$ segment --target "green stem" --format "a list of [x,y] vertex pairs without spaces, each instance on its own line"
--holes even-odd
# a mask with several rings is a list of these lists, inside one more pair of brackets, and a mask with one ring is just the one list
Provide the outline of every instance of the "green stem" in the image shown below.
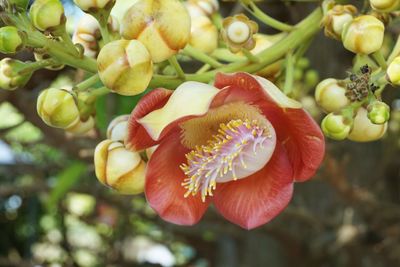
[[96,99],[97,98],[101,96],[106,95],[112,92],[106,87],[99,87],[101,88],[97,88],[90,91],[90,95],[87,100],[87,103],[93,103]]
[[211,15],[211,19],[213,23],[217,28],[219,31],[222,27],[222,23],[223,19],[220,13],[219,12],[215,12]]
[[245,9],[260,21],[269,26],[280,31],[286,31],[288,32],[293,30],[295,28],[292,26],[287,24],[273,18],[266,14],[260,9],[252,2],[251,2],[247,5],[241,1],[242,4]]
[[294,74],[294,60],[293,53],[291,52],[289,52],[286,57],[285,70],[285,81],[283,91],[286,95],[289,95],[291,92],[293,88]]
[[189,45],[187,45],[183,50],[184,53],[189,56],[197,60],[210,65],[211,66],[215,68],[221,67],[222,65],[222,64],[213,58],[209,56],[201,51]]
[[68,51],[72,54],[71,55],[76,57],[79,56],[79,52],[77,48],[72,41],[72,40],[69,34],[67,33],[65,23],[64,25],[60,25],[58,29],[52,33],[56,36],[57,36],[61,37],[62,41],[62,43],[61,44],[65,46],[67,50]]
[[209,64],[204,64],[200,69],[196,71],[196,74],[200,74],[205,72],[209,70],[211,67]]
[[385,69],[386,71],[387,65],[385,58],[383,56],[381,51],[380,50],[372,54],[372,56],[374,59],[384,71]]
[[101,9],[91,14],[98,20],[100,27],[100,32],[105,45],[106,44],[109,43],[112,39],[109,32],[108,25],[108,21],[110,14],[110,10],[106,9]]
[[259,60],[255,55],[251,53],[252,52],[244,48],[242,50],[243,54],[247,57],[249,61],[254,63],[259,62]]
[[184,70],[183,70],[175,56],[173,56],[168,59],[168,60],[171,66],[175,69],[177,76],[183,80],[185,80],[185,75],[186,77]]
[[87,79],[76,85],[74,88],[75,91],[84,91],[94,85],[98,82],[100,81],[99,75],[97,74],[95,74],[93,75]]
[[24,62],[26,63],[24,67],[18,70],[18,74],[21,75],[27,74],[43,68],[56,64],[56,61],[53,59],[44,59],[46,60],[42,60],[34,62]]
[[212,56],[219,60],[225,61],[228,62],[235,62],[243,60],[245,58],[242,56],[236,55],[230,52],[228,49],[224,48],[217,48],[212,54]]

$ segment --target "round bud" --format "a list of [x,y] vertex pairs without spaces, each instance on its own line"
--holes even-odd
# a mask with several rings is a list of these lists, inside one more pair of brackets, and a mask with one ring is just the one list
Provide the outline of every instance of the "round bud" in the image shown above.
[[354,19],[346,24],[343,30],[342,35],[342,39],[344,47],[350,51],[360,54],[370,54],[375,52],[379,50],[383,44],[384,34],[385,29],[384,25],[380,20],[373,16],[369,15],[363,15]]
[[0,28],[0,52],[5,54],[9,54],[14,53],[21,49],[23,46],[23,40],[21,37],[17,28],[13,26],[6,26]]
[[210,17],[213,14],[218,11],[219,7],[219,4],[217,0],[189,0],[185,2],[185,5],[188,10],[191,17],[202,16],[206,16]]
[[43,31],[50,30],[60,25],[65,22],[64,9],[62,3],[58,0],[37,0],[33,2],[33,3],[30,9],[30,14],[31,24],[39,30]]
[[370,0],[370,4],[373,9],[380,12],[389,12],[394,11],[398,9],[400,5],[400,1],[398,0]]
[[191,31],[190,42],[189,40],[190,45],[199,50],[205,53],[210,54],[218,47],[218,31],[216,27],[208,17],[204,16],[197,16],[192,18]]
[[386,71],[386,79],[391,83],[398,86],[400,85],[400,56],[398,56],[390,63]]
[[152,77],[153,71],[153,65],[150,54],[142,43],[136,40],[118,40],[109,43],[102,48],[97,59],[98,69],[100,78],[106,87],[119,94],[130,96],[139,94],[145,91]]
[[252,21],[246,16],[242,14],[240,14],[232,17],[228,17],[223,20],[223,27],[221,33],[223,39],[231,52],[235,53],[239,52],[243,48],[249,50],[255,48],[256,43],[253,37],[258,31],[258,26],[256,22]]
[[115,1],[116,0],[95,0],[97,1],[89,0],[74,0],[74,2],[78,7],[84,11],[94,10],[103,8],[110,3],[110,5],[113,5]]
[[10,90],[14,90],[25,85],[28,82],[32,75],[32,73],[27,73],[22,75],[18,73],[20,69],[24,67],[25,63],[18,60],[13,59],[9,58],[5,58],[0,61],[0,87],[1,89]]
[[339,85],[339,82],[335,79],[329,78],[320,82],[317,86],[315,92],[315,99],[319,106],[327,112],[335,112],[340,110],[346,106],[350,103],[349,99],[345,96],[346,90],[343,86]]
[[341,115],[336,114],[332,113],[330,113],[322,120],[321,125],[321,127],[323,131],[326,136],[332,139],[339,140],[343,140],[348,136],[351,129],[351,122],[347,122],[345,118]]
[[80,114],[74,96],[68,90],[60,89],[50,88],[41,92],[38,98],[37,105],[37,111],[39,115],[46,124],[52,127],[66,129],[75,125],[80,121]]
[[127,129],[128,121],[130,116],[128,115],[122,115],[113,119],[109,125],[107,129],[107,138],[113,141],[117,141],[124,142],[125,140]]
[[326,13],[322,22],[324,28],[324,32],[326,36],[336,39],[340,40],[344,26],[344,25],[352,20],[354,15],[357,13],[357,8],[352,5],[336,5],[329,9]]
[[94,156],[95,172],[97,177],[100,182],[110,187],[123,194],[138,194],[144,192],[145,174],[146,163],[140,157],[139,153],[130,151],[126,149],[123,143],[110,140],[106,140],[97,145]]
[[364,142],[374,141],[380,139],[385,133],[387,129],[387,123],[381,124],[373,124],[368,117],[368,113],[366,109],[362,107],[358,109],[356,117],[354,118],[354,122],[353,127],[348,137],[351,141]]
[[121,25],[121,34],[124,39],[136,39],[142,42],[148,50],[151,56],[152,60],[156,63],[166,60],[175,54],[181,49],[185,47],[189,40],[190,36],[190,18],[188,12],[182,3],[178,0],[139,0],[128,9],[123,18]]
[[387,122],[389,120],[390,116],[390,107],[385,103],[380,101],[376,101],[368,105],[367,109],[368,113],[368,117],[373,124],[383,124]]

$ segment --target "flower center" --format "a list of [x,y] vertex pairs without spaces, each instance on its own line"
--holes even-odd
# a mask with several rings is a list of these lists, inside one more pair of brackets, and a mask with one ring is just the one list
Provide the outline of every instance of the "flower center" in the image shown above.
[[275,148],[276,139],[275,132],[271,124],[269,122],[261,124],[256,120],[251,121],[247,119],[235,119],[226,123],[221,123],[218,130],[218,134],[213,135],[211,140],[209,140],[207,145],[198,146],[186,155],[187,163],[180,166],[187,177],[182,184],[187,190],[184,196],[195,195],[200,191],[202,200],[204,203],[206,196],[213,196],[212,191],[216,189],[216,184],[244,178],[258,171],[264,167],[271,157]]
[[243,43],[249,39],[250,35],[250,30],[249,26],[245,23],[241,21],[235,21],[228,27],[227,32],[228,38],[233,42],[238,44]]

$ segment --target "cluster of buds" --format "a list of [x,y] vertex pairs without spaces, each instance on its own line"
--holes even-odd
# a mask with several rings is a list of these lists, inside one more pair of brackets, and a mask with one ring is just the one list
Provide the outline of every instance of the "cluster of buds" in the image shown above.
[[325,135],[336,140],[342,140],[347,138],[352,141],[365,142],[377,140],[385,134],[390,113],[390,107],[383,102],[377,100],[373,97],[369,98],[377,88],[374,84],[370,84],[370,80],[371,68],[366,65],[360,68],[360,75],[354,74],[350,75],[349,81],[340,81],[331,78],[324,80],[318,84],[315,93],[316,102],[321,106],[323,110],[329,113],[322,121],[321,127]]
[[96,176],[101,183],[112,188],[122,194],[138,194],[144,191],[145,174],[146,164],[139,153],[128,150],[124,144],[129,116],[127,115],[123,115],[114,119],[109,125],[107,132],[107,139],[98,144],[95,150],[95,154],[94,159]]

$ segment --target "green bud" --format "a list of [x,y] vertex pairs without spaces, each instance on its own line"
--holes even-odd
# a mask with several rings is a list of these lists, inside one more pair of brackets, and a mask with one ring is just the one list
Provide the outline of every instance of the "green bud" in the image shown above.
[[368,113],[368,117],[371,122],[375,124],[383,124],[389,120],[390,114],[390,107],[385,103],[380,101],[376,101],[368,105],[367,109]]
[[38,29],[42,31],[49,30],[58,26],[65,22],[64,9],[62,3],[58,0],[36,0],[32,5],[30,9],[30,18],[33,25]]
[[37,105],[37,111],[39,115],[46,124],[53,127],[65,129],[70,128],[79,123],[80,119],[80,115],[78,107],[75,98],[70,91],[62,89],[49,88],[41,92],[38,98]]
[[326,136],[332,139],[339,140],[343,140],[348,136],[351,129],[352,123],[353,122],[347,122],[345,118],[341,115],[330,113],[323,120],[321,124],[321,127],[323,131]]
[[20,69],[27,65],[25,63],[18,60],[13,59],[9,58],[5,58],[0,61],[0,87],[1,89],[10,90],[14,90],[25,85],[29,80],[32,74],[33,73],[27,73],[22,75],[18,73]]
[[6,54],[11,54],[16,52],[22,48],[23,46],[23,40],[17,28],[13,26],[6,26],[0,28],[0,52]]

